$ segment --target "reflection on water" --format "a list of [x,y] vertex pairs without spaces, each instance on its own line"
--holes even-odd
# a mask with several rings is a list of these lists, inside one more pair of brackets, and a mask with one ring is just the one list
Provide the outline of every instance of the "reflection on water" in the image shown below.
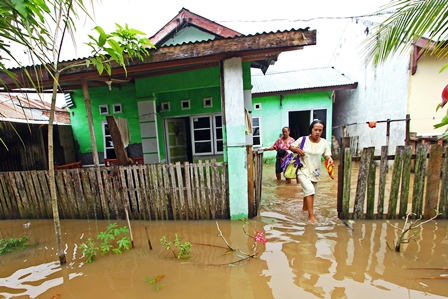
[[[392,246],[398,232],[383,220],[357,221],[350,230],[336,216],[336,182],[325,178],[320,184],[316,202],[317,224],[309,224],[306,213],[301,211],[301,188],[295,183],[288,185],[276,181],[273,167],[266,165],[263,195],[263,205],[261,217],[253,220],[246,228],[251,235],[262,229],[269,240],[266,245],[257,243],[258,258],[241,263],[234,263],[242,258],[238,253],[228,253],[214,221],[186,221],[156,222],[132,221],[135,248],[120,255],[99,256],[93,263],[86,264],[78,245],[104,230],[110,222],[92,220],[62,221],[63,239],[66,244],[67,264],[59,268],[52,221],[32,221],[28,229],[24,229],[22,221],[0,221],[0,238],[20,237],[26,234],[30,236],[30,242],[39,244],[28,249],[0,256],[0,298],[65,298],[199,298],[361,298],[448,298],[447,278],[448,272],[448,221],[437,221],[423,226],[415,242],[405,245],[401,254],[388,249],[388,243]],[[219,227],[229,243],[244,252],[251,252],[253,242],[243,233],[241,221],[218,221]],[[160,245],[159,240],[164,235],[172,239],[176,233],[185,241],[193,242],[193,254],[190,260],[176,260],[170,251]],[[154,285],[145,282],[145,277],[154,278],[160,274],[165,276]],[[146,228],[148,230],[153,250],[149,250]],[[119,226],[127,225],[125,221],[118,221]],[[400,220],[392,224],[402,225]],[[158,291],[154,287],[164,285]]]

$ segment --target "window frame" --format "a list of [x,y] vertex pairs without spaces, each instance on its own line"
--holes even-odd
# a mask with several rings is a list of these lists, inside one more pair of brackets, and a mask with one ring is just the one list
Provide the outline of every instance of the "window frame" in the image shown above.
[[[258,127],[259,133],[259,134],[255,136],[252,132],[252,134],[253,140],[252,139],[252,144],[253,148],[260,148],[263,146],[262,137],[262,127],[261,116],[257,115],[256,116],[252,116],[252,131],[253,133],[255,127]],[[260,141],[259,144],[255,144],[254,141],[254,137],[258,136]],[[254,118],[257,118],[258,120],[259,125],[257,126],[254,126]]]
[[[218,147],[217,143],[220,141],[224,142],[223,138],[217,139],[217,130],[222,129],[222,113],[213,113],[211,114],[206,114],[194,115],[190,116],[190,126],[192,145],[191,143],[192,150],[192,154],[195,156],[218,155],[223,154],[224,151],[217,151]],[[194,118],[208,118],[210,122],[210,127],[202,129],[194,129]],[[204,130],[208,129],[212,140],[206,140],[196,141],[194,136],[195,131]],[[196,144],[203,142],[211,142],[211,151],[207,152],[196,152]],[[217,127],[216,117],[221,117],[221,126]],[[223,132],[221,135],[223,136]]]

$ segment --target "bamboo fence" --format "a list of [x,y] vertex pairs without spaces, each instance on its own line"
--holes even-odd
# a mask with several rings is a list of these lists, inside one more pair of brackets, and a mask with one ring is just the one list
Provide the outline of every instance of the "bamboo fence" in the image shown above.
[[[64,169],[55,171],[59,213],[61,219],[124,219],[127,209],[131,219],[148,220],[186,220],[209,219],[229,219],[229,204],[227,170],[227,164],[209,160],[196,163],[154,164],[147,165],[117,166],[94,168]],[[47,171],[25,171],[17,172],[0,173],[0,219],[52,219],[52,209]]]

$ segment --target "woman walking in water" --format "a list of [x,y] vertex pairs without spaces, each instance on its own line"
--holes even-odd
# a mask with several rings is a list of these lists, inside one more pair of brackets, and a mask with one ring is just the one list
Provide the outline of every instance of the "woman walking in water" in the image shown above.
[[[311,222],[317,222],[314,215],[314,197],[317,191],[317,184],[320,179],[320,170],[322,163],[322,156],[326,159],[330,166],[334,164],[333,160],[331,156],[331,151],[327,141],[323,138],[321,138],[325,125],[322,121],[316,119],[310,124],[309,131],[310,135],[301,137],[292,144],[289,148],[292,152],[296,153],[301,156],[301,160],[303,165],[298,171],[298,178],[301,184],[304,193],[303,210],[308,212],[308,217]],[[300,149],[300,145],[302,141],[302,138],[306,138],[303,149]]]
[[[290,128],[286,126],[282,128],[282,136],[276,140],[276,142],[271,147],[263,149],[266,151],[274,150],[278,151],[280,149],[285,149],[285,150],[289,149],[291,144],[294,143],[295,139],[291,137],[290,136]],[[281,174],[283,171],[281,167],[281,163],[282,163],[281,159],[277,155],[276,160],[276,164],[275,168],[276,176],[277,180],[281,180]]]

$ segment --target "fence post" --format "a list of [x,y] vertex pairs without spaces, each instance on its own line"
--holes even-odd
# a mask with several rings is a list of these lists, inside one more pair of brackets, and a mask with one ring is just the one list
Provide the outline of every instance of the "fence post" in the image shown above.
[[254,165],[253,160],[253,156],[252,147],[253,146],[250,145],[246,146],[247,160],[247,164],[248,184],[248,214],[249,218],[255,217],[254,212],[254,184],[253,167]]
[[[344,166],[345,162],[345,149],[350,147],[350,137],[342,137],[341,142],[340,162],[338,168],[338,180],[337,201],[337,211],[339,216],[342,217],[343,209],[343,204],[344,176],[345,171]],[[352,156],[353,155],[350,155],[350,160]]]
[[403,163],[402,179],[400,199],[400,203],[399,216],[400,218],[404,216],[408,213],[409,191],[410,187],[411,165],[412,147],[410,146],[405,146],[404,150]]
[[400,182],[402,171],[402,166],[404,146],[397,146],[396,149],[395,157],[394,161],[391,188],[389,199],[389,203],[388,212],[387,218],[390,219],[395,218],[396,214]]
[[425,145],[423,146],[419,144],[419,146],[417,146],[416,155],[414,175],[414,185],[412,207],[412,212],[419,218],[422,214],[423,200],[424,194],[424,190],[426,171],[426,164],[428,147]]
[[342,195],[341,202],[342,206],[341,211],[339,218],[343,219],[347,219],[351,216],[349,211],[350,203],[351,174],[352,162],[352,155],[351,148],[345,148],[344,151],[344,156],[343,154],[344,159],[342,162],[344,170],[345,170],[342,176],[342,179],[338,182],[342,187]]
[[370,147],[368,148],[364,148],[362,154],[359,169],[358,181],[354,206],[354,219],[361,219],[363,216],[364,206],[366,191],[366,187],[369,174],[370,164],[372,163],[374,152],[374,147]]
[[387,161],[388,146],[383,146],[382,145],[381,150],[380,172],[379,183],[378,200],[377,207],[378,219],[382,219],[383,217],[384,207],[385,191],[386,181],[386,177],[388,169],[388,159]]
[[423,218],[428,219],[436,215],[436,211],[434,210],[438,208],[438,198],[439,192],[440,176],[442,161],[442,148],[439,144],[435,144],[430,146],[430,155],[428,167],[428,178],[426,188],[426,198],[425,203],[424,214]]

